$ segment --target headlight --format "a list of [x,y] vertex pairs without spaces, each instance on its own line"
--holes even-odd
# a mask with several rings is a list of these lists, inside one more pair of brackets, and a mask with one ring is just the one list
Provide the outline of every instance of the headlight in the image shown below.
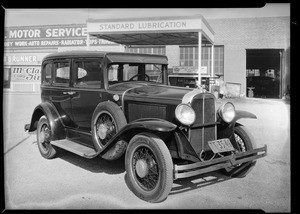
[[178,120],[183,124],[188,126],[193,124],[195,121],[196,115],[192,107],[187,104],[180,104],[176,107],[175,111],[175,115]]
[[228,102],[224,104],[218,109],[218,113],[221,118],[226,122],[229,123],[234,119],[235,115],[235,108],[233,104],[229,102]]

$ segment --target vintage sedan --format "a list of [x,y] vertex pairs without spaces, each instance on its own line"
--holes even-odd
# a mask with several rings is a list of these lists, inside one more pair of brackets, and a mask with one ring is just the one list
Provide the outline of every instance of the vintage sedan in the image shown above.
[[71,51],[47,55],[42,62],[41,87],[41,97],[42,101],[34,110],[30,124],[25,124],[25,130],[29,132],[36,132],[39,151],[44,158],[50,159],[56,157],[58,148],[64,149],[86,158],[94,158],[99,156],[107,160],[115,160],[125,155],[125,164],[128,186],[137,197],[149,202],[160,202],[166,199],[172,187],[173,180],[197,175],[213,171],[219,170],[229,176],[240,177],[245,176],[255,164],[257,159],[266,155],[266,146],[257,148],[252,137],[243,125],[237,122],[241,118],[257,118],[252,113],[236,110],[233,104],[228,102],[217,107],[214,95],[199,89],[192,89],[168,85],[167,70],[168,61],[166,56],[154,55],[89,51]]

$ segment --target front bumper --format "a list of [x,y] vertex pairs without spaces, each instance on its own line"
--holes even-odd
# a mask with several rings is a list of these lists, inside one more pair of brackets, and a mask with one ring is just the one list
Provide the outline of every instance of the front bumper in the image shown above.
[[249,151],[244,152],[218,158],[208,161],[203,162],[199,162],[185,165],[178,165],[174,164],[174,179],[189,177],[217,170],[228,167],[235,166],[239,164],[255,160],[263,157],[267,155],[267,145],[264,145],[266,146],[260,148]]

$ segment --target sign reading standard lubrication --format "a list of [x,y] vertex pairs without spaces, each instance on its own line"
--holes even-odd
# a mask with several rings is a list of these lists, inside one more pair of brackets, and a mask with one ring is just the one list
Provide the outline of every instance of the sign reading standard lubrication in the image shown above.
[[155,20],[150,20],[116,21],[112,21],[110,22],[98,20],[88,20],[87,25],[87,32],[91,34],[95,33],[104,34],[110,33],[125,32],[130,33],[137,32],[141,33],[146,32],[164,32],[168,31],[172,32],[181,31],[179,32],[190,31],[200,31],[204,25],[202,25],[202,21],[201,17],[194,17],[196,18],[177,19]]
[[181,29],[186,28],[187,24],[185,21],[162,21],[158,22],[144,22],[118,23],[107,23],[99,24],[99,29],[100,31],[119,30],[135,30],[154,29],[177,29],[175,28]]

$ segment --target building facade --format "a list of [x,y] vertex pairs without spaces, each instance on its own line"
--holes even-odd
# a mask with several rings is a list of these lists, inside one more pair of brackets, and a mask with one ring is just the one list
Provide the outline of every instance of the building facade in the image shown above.
[[[228,93],[232,92],[236,95],[241,96],[268,97],[279,98],[289,93],[290,83],[290,17],[267,17],[263,18],[209,19],[207,21],[215,33],[215,37],[214,46],[202,46],[201,65],[208,75],[212,73],[212,67],[214,76],[225,82]],[[40,80],[40,67],[43,57],[51,53],[68,50],[83,50],[87,48],[87,35],[86,24],[72,24],[66,25],[22,26],[5,28],[4,57],[4,91],[13,92],[39,92]],[[178,70],[191,69],[197,68],[198,64],[198,49],[197,45],[144,46],[140,46],[128,47],[104,40],[95,38],[90,38],[90,50],[114,51],[146,53],[167,55],[169,62],[169,66],[170,72]],[[213,53],[213,64],[211,61]]]

